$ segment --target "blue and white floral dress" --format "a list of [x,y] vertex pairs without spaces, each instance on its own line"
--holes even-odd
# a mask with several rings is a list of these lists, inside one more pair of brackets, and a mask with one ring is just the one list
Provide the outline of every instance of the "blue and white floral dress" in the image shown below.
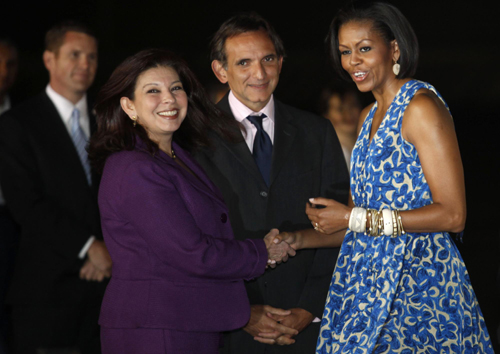
[[[380,353],[493,353],[491,342],[464,263],[454,243],[447,232],[423,233],[407,233],[398,237],[373,237],[347,230],[330,286],[318,340],[317,353],[347,353],[351,354]],[[380,210],[386,208],[404,210],[413,210],[433,203],[432,195],[428,185],[415,147],[401,136],[401,128],[404,111],[417,91],[422,88],[430,89],[442,100],[438,92],[429,84],[412,79],[402,87],[394,99],[370,144],[369,137],[373,116],[378,106],[375,102],[364,123],[353,151],[351,162],[351,190],[355,206]]]

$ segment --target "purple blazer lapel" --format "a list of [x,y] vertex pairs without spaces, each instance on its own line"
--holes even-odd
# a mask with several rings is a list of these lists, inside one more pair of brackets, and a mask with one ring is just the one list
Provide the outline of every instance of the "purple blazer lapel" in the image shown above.
[[[181,159],[184,163],[196,176],[194,176],[179,165],[169,156],[160,149],[154,157],[171,166],[182,176],[182,181],[191,183],[190,184],[194,187],[211,198],[215,200],[225,208],[226,206],[222,195],[216,186],[214,185],[200,165],[184,150],[177,144],[174,141],[172,146],[177,157]],[[145,150],[145,145],[143,141],[137,137],[136,144],[136,150]]]
[[[222,196],[217,187],[212,182],[206,174],[202,167],[196,162],[188,152],[183,149],[177,144],[174,141],[173,145],[175,153],[198,178],[194,178],[197,182],[201,182],[200,181],[214,193],[222,199]],[[194,177],[190,173],[190,177]]]

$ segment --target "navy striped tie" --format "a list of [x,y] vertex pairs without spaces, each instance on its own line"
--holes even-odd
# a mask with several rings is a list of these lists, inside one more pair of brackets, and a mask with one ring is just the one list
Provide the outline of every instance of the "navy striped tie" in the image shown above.
[[246,118],[257,128],[257,132],[255,136],[253,148],[253,156],[260,171],[268,187],[270,184],[270,177],[272,158],[272,150],[273,146],[271,140],[269,136],[265,131],[262,124],[263,118],[267,117],[264,113],[260,116],[255,116],[251,115]]
[[79,109],[75,108],[72,112],[70,123],[71,127],[71,136],[74,144],[79,156],[81,162],[85,171],[87,180],[90,186],[91,184],[91,172],[86,149],[87,141],[84,133],[80,125],[80,114]]

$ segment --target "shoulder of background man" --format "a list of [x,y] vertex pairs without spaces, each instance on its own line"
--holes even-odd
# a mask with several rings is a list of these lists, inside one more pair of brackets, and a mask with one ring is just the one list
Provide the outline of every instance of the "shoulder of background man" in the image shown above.
[[14,106],[9,110],[2,115],[2,118],[6,119],[13,118],[15,119],[23,125],[31,121],[43,118],[43,114],[45,110],[50,109],[55,109],[55,107],[52,103],[49,98],[44,91],[37,95],[27,99],[19,103]]
[[328,124],[332,125],[328,120],[313,113],[300,109],[294,107],[284,103],[275,98],[275,114],[278,119],[282,119],[283,118],[288,119],[289,123],[296,126],[301,129],[310,130],[314,130],[318,129],[324,132],[324,130],[328,128]]

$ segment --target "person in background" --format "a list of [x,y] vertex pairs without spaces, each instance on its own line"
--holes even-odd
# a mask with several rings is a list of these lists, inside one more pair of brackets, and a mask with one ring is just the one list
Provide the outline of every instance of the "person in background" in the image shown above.
[[[7,349],[8,343],[7,339],[11,329],[10,311],[5,304],[5,300],[8,288],[11,280],[19,239],[19,228],[13,219],[6,206],[0,186],[0,353],[7,353]],[[8,93],[15,81],[17,75],[18,65],[18,51],[16,45],[8,38],[0,37],[0,115],[8,110],[12,107],[12,102]]]
[[[294,231],[312,227],[303,211],[303,205],[311,196],[318,195],[346,202],[348,175],[340,144],[331,124],[323,118],[284,104],[275,98],[273,93],[278,83],[285,53],[282,41],[269,23],[256,13],[244,13],[225,20],[211,41],[212,68],[219,81],[229,85],[230,91],[217,105],[232,120],[241,124],[237,132],[240,138],[237,142],[230,141],[212,131],[209,135],[214,148],[200,150],[195,156],[213,182],[219,187],[227,204],[235,237],[240,240],[248,238],[261,239],[272,227],[283,231]],[[251,306],[251,319],[238,330],[228,332],[224,342],[224,353],[306,353],[314,350],[325,299],[338,249],[303,251],[301,255],[274,270],[245,283]],[[289,330],[300,332],[297,336],[290,335]]]
[[262,275],[270,258],[279,262],[295,252],[285,243],[272,243],[277,230],[271,230],[264,239],[234,240],[227,208],[219,191],[188,152],[210,144],[205,132],[212,130],[230,139],[236,139],[237,123],[221,114],[211,102],[187,64],[172,52],[151,48],[131,56],[118,66],[100,92],[96,104],[98,127],[89,147],[91,160],[99,171],[103,170],[99,200],[104,237],[113,261],[113,276],[106,290],[99,322],[102,327],[102,349],[105,354],[197,353],[218,354],[221,332],[239,328],[249,320],[250,309],[243,282]]
[[387,3],[370,3],[359,6],[351,5],[340,11],[333,20],[327,40],[335,69],[348,80],[353,80],[360,92],[371,92],[376,100],[362,111],[359,127],[359,135],[352,154],[351,187],[352,198],[347,206],[325,198],[312,198],[306,208],[310,221],[323,235],[282,235],[284,240],[299,248],[336,246],[345,234],[329,291],[318,340],[317,353],[402,353],[406,352],[437,353],[493,353],[489,335],[465,265],[449,233],[463,231],[466,215],[464,177],[459,148],[452,118],[442,97],[431,84],[413,79],[418,62],[418,42],[411,25],[397,8]]
[[357,138],[357,126],[362,107],[360,99],[356,91],[344,85],[335,85],[337,86],[327,87],[321,92],[320,99],[320,114],[331,122],[334,127],[340,142],[348,168],[350,170],[350,163],[351,153]]
[[18,68],[18,50],[13,41],[8,38],[0,37],[0,115],[10,109],[12,105],[11,100],[8,93],[16,80]]
[[100,353],[98,316],[105,285],[103,279],[110,276],[111,260],[102,239],[97,201],[98,176],[94,174],[88,163],[85,146],[94,126],[94,118],[85,93],[93,82],[97,67],[97,41],[94,34],[84,25],[73,22],[63,22],[52,27],[46,34],[43,61],[49,74],[49,83],[40,94],[8,111],[0,117],[0,181],[6,202],[14,218],[21,228],[21,238],[13,277],[7,300],[12,307],[14,353],[36,353],[42,350],[77,350],[82,353]]

